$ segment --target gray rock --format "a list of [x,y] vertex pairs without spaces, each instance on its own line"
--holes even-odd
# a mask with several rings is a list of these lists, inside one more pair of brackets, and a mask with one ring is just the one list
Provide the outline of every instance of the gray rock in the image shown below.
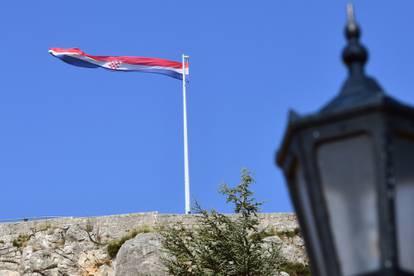
[[113,276],[114,274],[113,268],[107,265],[102,265],[98,270],[96,274],[96,275],[103,276]]
[[20,276],[20,273],[16,271],[4,270],[0,270],[0,276]]
[[115,276],[128,276],[132,275],[139,276],[153,276],[170,275],[165,270],[161,260],[161,256],[165,256],[161,249],[161,243],[159,234],[153,233],[138,234],[135,238],[124,243],[117,255],[116,259],[117,261],[115,269]]

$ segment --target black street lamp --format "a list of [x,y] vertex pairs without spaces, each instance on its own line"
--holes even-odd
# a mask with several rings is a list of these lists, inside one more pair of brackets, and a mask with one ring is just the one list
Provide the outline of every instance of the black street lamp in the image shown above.
[[319,276],[384,275],[414,275],[414,109],[388,96],[374,79],[364,74],[364,66],[368,58],[367,50],[359,43],[360,30],[354,19],[352,6],[348,6],[348,20],[345,33],[348,43],[343,52],[343,60],[349,70],[349,75],[338,95],[317,113],[303,117],[292,111],[290,113],[288,126],[277,157],[277,163],[283,170],[309,254],[313,275]]

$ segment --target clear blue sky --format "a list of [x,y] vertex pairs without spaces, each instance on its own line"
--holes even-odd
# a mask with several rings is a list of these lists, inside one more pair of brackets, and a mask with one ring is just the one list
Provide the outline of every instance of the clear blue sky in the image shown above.
[[[257,200],[266,201],[263,210],[267,212],[292,211],[284,181],[273,160],[286,125],[287,110],[292,107],[301,113],[313,112],[337,93],[347,73],[339,58],[344,44],[345,1],[274,1],[96,1],[27,1],[15,0],[3,2],[0,20],[1,41],[0,144],[0,182],[1,188],[0,219],[49,215],[82,216],[151,211],[155,210],[165,213],[180,213],[184,209],[181,82],[164,76],[136,73],[118,73],[97,69],[85,69],[66,65],[47,53],[49,47],[78,47],[93,55],[136,55],[180,60],[181,53],[191,55],[191,80],[188,99],[191,193],[203,206],[227,212],[231,210],[216,190],[223,181],[233,186],[238,182],[241,168],[248,167],[258,181],[253,187]],[[362,26],[362,42],[371,50],[367,71],[377,79],[390,94],[409,103],[414,103],[414,73],[413,1],[393,1],[364,0],[355,2],[357,19]]]

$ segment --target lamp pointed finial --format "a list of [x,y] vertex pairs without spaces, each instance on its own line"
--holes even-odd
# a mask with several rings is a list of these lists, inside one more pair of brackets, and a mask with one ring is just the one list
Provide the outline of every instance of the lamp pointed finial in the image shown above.
[[352,3],[348,3],[347,6],[347,13],[348,25],[355,24],[355,18],[353,5]]
[[346,32],[346,36],[348,40],[352,38],[356,38],[358,39],[360,35],[360,30],[355,18],[355,16],[354,7],[352,3],[348,3],[347,6],[347,19]]
[[354,106],[366,104],[371,104],[373,100],[381,99],[376,97],[380,94],[384,94],[383,90],[377,82],[371,77],[365,74],[365,65],[368,60],[368,51],[362,44],[360,41],[360,28],[355,18],[354,9],[353,4],[348,4],[347,7],[345,31],[345,36],[347,41],[342,54],[343,61],[348,68],[349,74],[342,87],[339,94],[322,109],[321,112],[335,112],[339,110]]
[[343,52],[343,59],[344,63],[348,66],[351,75],[359,74],[359,75],[363,74],[363,68],[368,58],[368,53],[364,46],[359,42],[360,34],[360,29],[356,21],[355,16],[353,4],[349,3],[347,5],[347,22],[345,30],[345,35],[347,39],[348,43]]

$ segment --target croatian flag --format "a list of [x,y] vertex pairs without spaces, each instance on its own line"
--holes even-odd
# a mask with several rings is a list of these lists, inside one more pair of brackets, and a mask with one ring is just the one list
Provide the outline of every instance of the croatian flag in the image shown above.
[[70,48],[66,49],[60,48],[49,48],[49,53],[65,62],[76,66],[90,68],[96,68],[101,67],[109,70],[129,72],[133,71],[160,74],[165,75],[182,80],[183,78],[183,70],[187,76],[189,73],[189,69],[188,62],[185,62],[184,67],[182,63],[180,62],[156,58],[141,57],[121,56],[93,56],[85,53],[77,48]]

